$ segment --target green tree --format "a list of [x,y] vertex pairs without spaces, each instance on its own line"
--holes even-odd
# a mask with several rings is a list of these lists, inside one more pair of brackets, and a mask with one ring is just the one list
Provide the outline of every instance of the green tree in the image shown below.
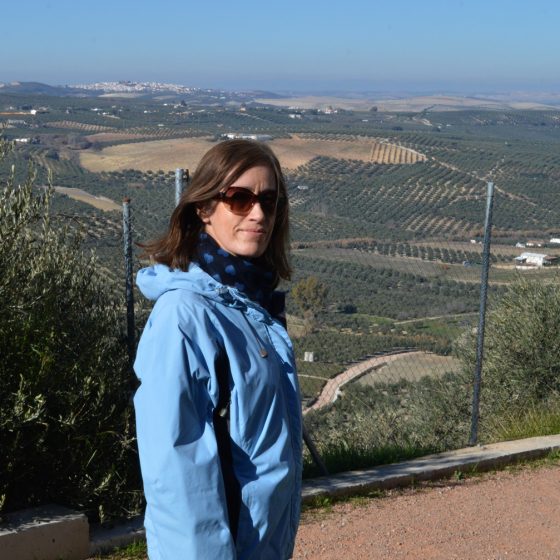
[[[0,356],[0,450],[0,510],[11,510],[42,503],[55,502],[85,510],[94,518],[123,514],[138,506],[140,494],[130,406],[132,379],[126,360],[126,349],[121,331],[121,311],[111,297],[108,284],[93,255],[82,252],[81,236],[59,223],[48,210],[52,191],[39,191],[33,188],[34,177],[31,172],[25,184],[16,186],[12,175],[0,185]],[[10,150],[9,145],[0,140],[0,160]]]
[[297,282],[291,290],[291,294],[298,308],[302,314],[307,324],[308,329],[312,328],[315,322],[317,314],[325,307],[328,293],[328,287],[314,276],[310,276]]
[[[481,417],[499,414],[507,410],[526,408],[531,405],[543,405],[560,395],[560,289],[558,282],[549,283],[521,279],[510,286],[495,308],[489,314],[486,323],[481,398]],[[476,345],[476,333],[469,333],[456,347],[467,371],[474,372]]]

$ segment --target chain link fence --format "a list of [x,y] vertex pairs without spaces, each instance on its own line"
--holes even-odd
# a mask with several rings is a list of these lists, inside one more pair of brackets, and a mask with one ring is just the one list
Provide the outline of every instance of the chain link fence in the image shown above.
[[[478,408],[484,320],[487,298],[496,299],[514,274],[515,251],[508,245],[499,245],[490,253],[491,213],[492,197],[480,195],[481,237],[464,240],[379,241],[366,239],[327,244],[292,243],[296,280],[281,287],[288,291],[288,326],[295,345],[302,394],[306,444],[313,460],[310,472],[319,473],[387,461],[410,454],[415,455],[476,443],[478,439]],[[150,307],[142,297],[133,297],[133,273],[144,264],[139,257],[138,243],[165,230],[159,216],[127,199],[124,204],[124,247],[130,352],[132,358],[134,345]],[[478,361],[475,368],[467,368],[461,357],[461,348],[469,334],[478,333]],[[315,307],[299,295],[296,286],[308,283],[310,278],[316,279],[315,290],[322,290],[326,299]],[[170,179],[166,193],[170,214],[189,173],[177,169],[174,185]],[[483,221],[486,204],[486,229]]]

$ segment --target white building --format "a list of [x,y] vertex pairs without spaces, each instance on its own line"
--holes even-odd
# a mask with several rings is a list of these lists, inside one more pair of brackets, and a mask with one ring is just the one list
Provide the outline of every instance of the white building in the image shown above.
[[521,268],[530,268],[548,266],[554,264],[558,261],[558,257],[538,253],[524,252],[519,256],[515,258],[516,267]]

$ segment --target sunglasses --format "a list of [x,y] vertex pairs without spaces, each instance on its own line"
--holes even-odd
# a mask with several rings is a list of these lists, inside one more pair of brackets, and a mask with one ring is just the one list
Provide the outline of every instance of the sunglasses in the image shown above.
[[231,186],[224,191],[219,193],[215,198],[226,204],[231,212],[238,215],[243,215],[248,214],[257,202],[260,204],[262,210],[265,214],[272,215],[276,213],[278,202],[278,195],[276,190],[267,190],[262,192],[257,195],[247,188],[235,186]]

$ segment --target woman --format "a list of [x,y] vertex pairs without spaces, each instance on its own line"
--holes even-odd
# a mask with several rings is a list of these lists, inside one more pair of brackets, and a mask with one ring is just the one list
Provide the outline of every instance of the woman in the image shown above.
[[156,300],[139,344],[134,368],[141,384],[135,396],[139,454],[147,504],[145,522],[150,560],[286,559],[291,556],[299,518],[301,467],[301,411],[294,356],[283,318],[283,298],[274,290],[280,279],[290,278],[287,256],[288,232],[288,208],[286,184],[276,157],[266,145],[242,139],[219,143],[205,154],[172,216],[166,236],[144,247],[158,264],[140,271],[136,282],[146,297]]

